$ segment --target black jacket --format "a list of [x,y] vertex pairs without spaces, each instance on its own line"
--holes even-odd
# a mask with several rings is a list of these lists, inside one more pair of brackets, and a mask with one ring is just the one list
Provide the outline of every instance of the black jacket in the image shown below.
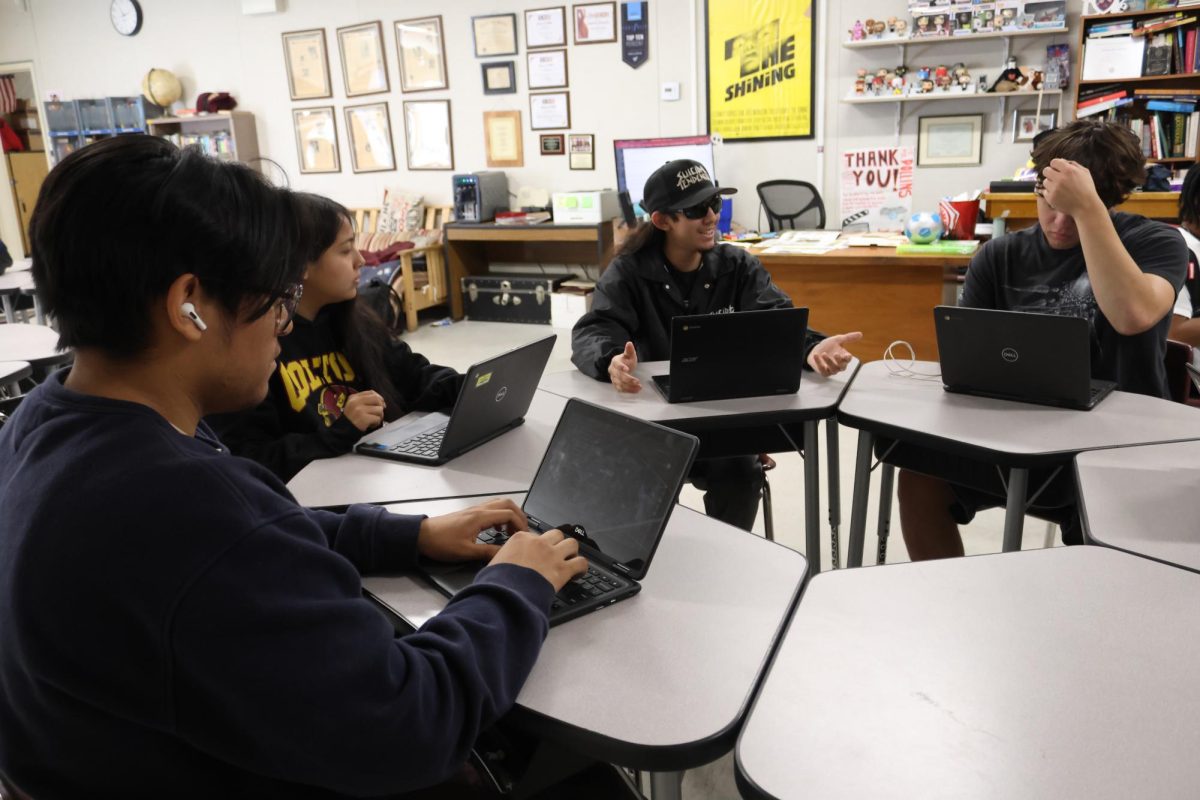
[[[233,453],[261,463],[286,482],[313,460],[345,454],[364,435],[341,413],[349,393],[371,389],[341,350],[328,313],[320,313],[313,322],[296,316],[292,333],[280,339],[281,351],[275,372],[271,377],[268,396],[257,408],[241,413],[209,417],[208,421]],[[390,345],[385,365],[400,396],[401,409],[388,409],[388,420],[412,411],[435,411],[454,404],[464,378],[451,368],[434,365],[396,338]]]
[[[792,300],[771,281],[770,276],[755,257],[735,246],[720,244],[703,254],[698,276],[688,297],[682,295],[660,250],[655,247],[647,247],[633,255],[622,255],[612,261],[596,286],[592,309],[574,326],[572,334],[572,361],[584,374],[606,381],[610,359],[622,351],[627,341],[633,341],[639,361],[665,360],[670,356],[671,318],[680,316],[792,307]],[[811,329],[807,334],[806,354],[825,337]]]

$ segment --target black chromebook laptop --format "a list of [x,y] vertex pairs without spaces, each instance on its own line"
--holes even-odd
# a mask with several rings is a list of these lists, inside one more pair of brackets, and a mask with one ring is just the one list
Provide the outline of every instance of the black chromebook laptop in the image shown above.
[[[541,533],[556,527],[580,540],[580,553],[589,560],[589,572],[567,584],[554,598],[549,617],[552,626],[635,595],[647,573],[698,447],[698,438],[649,422],[643,421],[573,398],[567,404],[522,506],[532,531]],[[437,588],[451,596],[471,583],[484,563],[444,564],[424,561],[420,567]],[[480,541],[502,544],[507,537],[502,531],[490,530],[480,534]]]
[[450,414],[416,412],[404,416],[363,437],[355,446],[355,452],[365,455],[430,465],[442,464],[514,428],[523,422],[557,337],[552,335],[471,366]]
[[676,317],[672,319],[669,375],[651,376],[655,387],[669,403],[727,399],[794,393],[798,391],[803,368],[808,316],[808,308],[786,308],[742,312]]
[[937,341],[940,354],[942,379],[945,390],[1010,400],[1085,410],[1092,408],[1117,386],[1113,381],[1093,380],[1090,375],[1091,349],[1090,323],[1083,318],[1056,315],[944,306],[934,308]]

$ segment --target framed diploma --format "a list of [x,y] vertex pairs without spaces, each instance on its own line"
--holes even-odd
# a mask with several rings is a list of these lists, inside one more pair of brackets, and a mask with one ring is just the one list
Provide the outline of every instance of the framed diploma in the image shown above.
[[400,88],[403,93],[448,89],[448,81],[445,57],[445,47],[441,16],[395,21],[396,41],[400,72]]
[[516,14],[498,14],[472,17],[472,25],[475,57],[489,57],[507,55],[516,55],[517,49]]
[[403,102],[407,161],[409,170],[454,170],[450,106],[449,100],[426,100],[422,101],[407,101]]
[[396,164],[392,141],[387,102],[345,107],[346,127],[350,148],[353,173],[373,172],[395,170]]
[[573,170],[591,170],[595,169],[594,154],[594,136],[590,134],[568,134],[567,139],[567,147],[569,154],[569,167]]
[[292,101],[328,98],[332,96],[332,90],[324,28],[310,30],[289,32],[282,34],[290,96]]
[[483,84],[484,94],[499,94],[516,93],[515,62],[510,61],[490,62],[481,64]]
[[565,7],[548,8],[529,10],[525,11],[525,26],[526,48],[531,49],[550,47],[563,47],[567,46],[566,27],[566,12]]
[[346,97],[351,97],[389,91],[390,87],[384,55],[382,24],[377,21],[337,29]]
[[530,122],[532,130],[540,130],[564,128],[570,127],[569,93],[565,92],[549,92],[529,95],[530,105]]
[[333,106],[298,109],[292,109],[300,170],[301,174],[341,172],[334,112]]
[[541,155],[561,155],[565,153],[564,134],[542,134],[539,136],[540,152]]
[[527,54],[527,72],[528,86],[529,90],[556,88],[564,88],[568,86],[567,51],[563,49],[531,52]]
[[484,111],[484,124],[486,163],[488,167],[523,167],[523,152],[521,119],[519,111]]
[[617,41],[616,6],[615,2],[577,4],[572,6],[574,29],[574,43],[578,45]]

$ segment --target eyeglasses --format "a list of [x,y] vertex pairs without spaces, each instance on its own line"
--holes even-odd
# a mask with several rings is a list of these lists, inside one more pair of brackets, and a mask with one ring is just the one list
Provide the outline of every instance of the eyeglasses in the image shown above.
[[715,195],[708,200],[685,209],[681,209],[681,213],[688,219],[694,220],[698,220],[703,218],[711,211],[719,215],[722,207],[722,199],[720,195]]
[[277,336],[282,336],[288,329],[295,315],[298,304],[302,296],[303,288],[302,284],[292,284],[286,288],[281,296],[277,299],[274,307],[275,315],[275,332]]

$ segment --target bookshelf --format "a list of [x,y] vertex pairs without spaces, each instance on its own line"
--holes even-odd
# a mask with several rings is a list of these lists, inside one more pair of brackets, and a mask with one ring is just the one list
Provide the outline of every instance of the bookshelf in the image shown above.
[[[1194,162],[1200,149],[1200,56],[1200,5],[1100,15],[1086,15],[1081,18],[1078,52],[1079,58],[1072,107],[1075,119],[1087,117],[1118,122],[1131,128],[1143,143],[1143,149],[1148,161],[1173,166]],[[1116,47],[1117,57],[1111,57],[1104,51],[1105,64],[1122,60],[1128,65],[1124,71],[1113,70],[1113,76],[1083,78],[1088,67],[1088,50],[1093,47],[1093,59],[1101,56],[1101,47]],[[1139,75],[1132,74],[1138,48],[1142,51]],[[1143,74],[1154,61],[1164,74]],[[1119,54],[1127,45],[1134,51],[1126,59]],[[1134,37],[1131,32],[1149,27],[1151,32]],[[1167,27],[1153,28],[1156,23],[1175,23]]]
[[186,117],[165,117],[148,121],[150,133],[167,139],[179,146],[197,145],[208,154],[219,159],[249,163],[255,162],[259,157],[255,120],[251,112],[234,110]]

